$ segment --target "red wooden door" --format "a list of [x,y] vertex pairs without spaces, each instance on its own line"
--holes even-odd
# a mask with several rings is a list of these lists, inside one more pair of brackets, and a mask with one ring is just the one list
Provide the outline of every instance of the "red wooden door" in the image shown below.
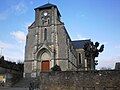
[[43,72],[49,72],[50,68],[49,61],[48,60],[46,61],[42,61],[41,70]]

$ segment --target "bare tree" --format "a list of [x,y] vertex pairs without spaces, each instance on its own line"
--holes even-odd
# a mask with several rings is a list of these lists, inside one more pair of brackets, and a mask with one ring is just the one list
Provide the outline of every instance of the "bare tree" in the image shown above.
[[[97,42],[95,42],[95,45],[92,41],[91,43],[88,42],[84,44],[84,48],[83,48],[85,51],[85,56],[88,62],[88,65],[90,68],[94,68],[95,70],[95,65],[98,65],[98,60],[95,60],[95,57],[98,57],[99,53],[103,52],[104,48],[104,47],[103,43],[100,47],[101,48],[97,48],[99,47],[99,43]],[[92,67],[92,66],[93,66],[94,67]]]

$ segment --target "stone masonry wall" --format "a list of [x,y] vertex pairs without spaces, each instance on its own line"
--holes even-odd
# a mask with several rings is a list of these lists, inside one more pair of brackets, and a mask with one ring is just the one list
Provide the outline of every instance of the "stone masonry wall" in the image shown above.
[[120,73],[119,69],[118,71],[113,70],[107,71],[103,70],[105,71],[91,71],[75,72],[66,71],[64,72],[54,72],[44,73],[40,73],[39,81],[40,85],[40,90],[120,90]]

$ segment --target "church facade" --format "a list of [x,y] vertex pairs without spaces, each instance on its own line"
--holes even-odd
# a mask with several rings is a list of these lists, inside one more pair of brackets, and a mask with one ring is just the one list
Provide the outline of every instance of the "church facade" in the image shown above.
[[91,70],[94,68],[89,67],[87,62],[88,62],[85,57],[85,55],[83,47],[86,42],[92,42],[89,40],[82,40],[72,41],[69,35],[68,34],[63,22],[61,20],[61,15],[56,5],[54,5],[49,3],[42,6],[35,8],[35,20],[32,24],[32,25],[28,27],[28,33],[26,37],[25,55],[24,68],[24,74],[26,78],[27,76],[36,77],[41,72],[50,72],[52,67],[56,65],[60,66],[61,70],[64,71],[68,71],[87,70]]

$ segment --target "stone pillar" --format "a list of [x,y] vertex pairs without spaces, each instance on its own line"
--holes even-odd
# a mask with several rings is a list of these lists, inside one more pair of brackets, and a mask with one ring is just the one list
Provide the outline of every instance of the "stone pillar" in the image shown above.
[[115,69],[116,70],[120,70],[120,62],[118,62],[117,64],[116,62]]

